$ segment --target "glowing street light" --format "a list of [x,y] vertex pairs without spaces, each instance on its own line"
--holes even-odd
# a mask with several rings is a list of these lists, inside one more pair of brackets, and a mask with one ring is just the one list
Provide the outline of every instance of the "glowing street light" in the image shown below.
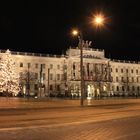
[[105,19],[103,15],[102,14],[98,14],[94,16],[92,22],[93,24],[97,26],[101,26],[104,25],[104,21]]
[[77,36],[79,34],[78,30],[75,29],[72,31],[72,35]]

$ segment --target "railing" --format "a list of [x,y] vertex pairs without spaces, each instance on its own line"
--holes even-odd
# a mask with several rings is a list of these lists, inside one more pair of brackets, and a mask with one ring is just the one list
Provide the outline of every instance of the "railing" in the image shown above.
[[[103,49],[99,49],[87,48],[83,47],[83,50],[95,51],[104,52],[104,50]],[[76,47],[70,47],[70,49],[80,49],[78,47],[74,48]]]
[[120,60],[112,59],[111,61],[115,62],[126,63],[127,63],[140,64],[140,62],[138,61],[134,61],[124,60]]
[[[66,56],[64,55],[57,55],[47,54],[37,53],[23,52],[19,52],[11,51],[11,54],[15,55],[19,55],[30,56],[35,56],[44,57],[48,57],[61,58]],[[6,50],[0,50],[0,53],[5,53]]]

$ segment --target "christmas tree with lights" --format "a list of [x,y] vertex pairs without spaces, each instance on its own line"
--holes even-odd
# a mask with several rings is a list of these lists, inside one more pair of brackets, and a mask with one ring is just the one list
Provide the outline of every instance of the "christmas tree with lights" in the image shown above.
[[19,75],[16,69],[16,66],[14,61],[11,55],[11,52],[9,50],[5,50],[7,51],[3,54],[2,55],[0,59],[0,92],[2,92],[8,96],[9,95],[15,96],[19,93],[20,89],[19,80]]

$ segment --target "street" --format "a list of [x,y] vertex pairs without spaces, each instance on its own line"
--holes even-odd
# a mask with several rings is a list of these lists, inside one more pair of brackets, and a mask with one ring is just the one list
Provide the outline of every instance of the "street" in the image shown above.
[[[47,101],[49,102],[42,101],[36,102],[26,101],[26,105],[24,101],[24,108],[23,106],[23,102],[16,100],[14,103],[18,101],[18,107],[13,106],[5,108],[0,108],[0,140],[28,140],[45,140],[43,139],[50,140],[125,140],[125,139],[129,140],[133,139],[138,140],[140,136],[140,131],[139,133],[140,125],[140,99],[131,99],[127,100],[123,99],[119,99],[117,100],[108,100],[96,101],[95,100],[96,104],[88,106],[88,105],[83,107],[77,106],[78,102],[73,103],[73,100],[65,101],[62,100],[61,103],[72,103],[71,106],[65,105],[60,105],[60,101]],[[31,106],[36,103],[38,103],[38,107],[36,106]],[[57,106],[51,106],[51,103],[55,104]],[[11,105],[13,102],[7,103]],[[3,101],[1,101],[0,103],[1,105]],[[22,103],[20,107],[20,102]],[[114,104],[111,102],[115,102]],[[98,103],[99,101],[100,105]]]

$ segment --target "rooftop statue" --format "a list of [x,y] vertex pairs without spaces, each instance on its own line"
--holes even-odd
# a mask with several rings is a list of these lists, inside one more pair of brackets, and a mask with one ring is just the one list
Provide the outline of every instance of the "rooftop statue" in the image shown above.
[[80,41],[79,39],[79,45],[78,43],[79,48],[82,42],[83,49],[84,48],[88,48],[92,46],[91,45],[92,41],[87,41],[89,40],[83,41],[85,40]]

